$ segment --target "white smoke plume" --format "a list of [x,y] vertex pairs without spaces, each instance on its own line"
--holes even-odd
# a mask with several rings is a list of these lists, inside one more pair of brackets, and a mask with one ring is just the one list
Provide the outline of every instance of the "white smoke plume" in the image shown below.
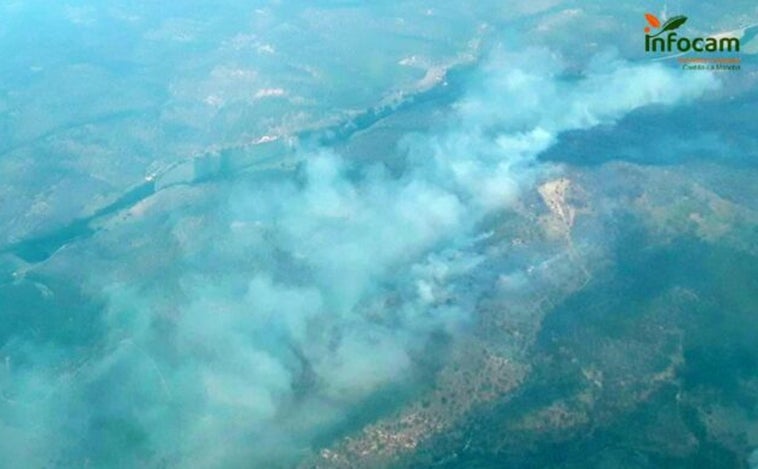
[[[478,266],[481,259],[465,249],[478,234],[479,225],[488,214],[509,209],[544,171],[536,156],[556,143],[559,133],[612,123],[635,109],[654,104],[669,105],[696,98],[718,85],[710,73],[683,73],[658,63],[632,64],[602,56],[579,78],[564,78],[561,61],[543,49],[516,53],[498,52],[475,73],[446,126],[406,136],[400,148],[386,148],[387,153],[404,152],[406,164],[402,174],[389,174],[378,161],[357,166],[329,148],[302,149],[304,163],[298,172],[230,181],[211,218],[215,224],[188,233],[179,213],[172,218],[175,243],[181,247],[174,270],[166,272],[165,285],[107,284],[93,274],[89,281],[92,289],[106,288],[106,336],[72,378],[54,366],[60,350],[36,350],[34,362],[4,369],[4,382],[26,401],[2,405],[7,418],[0,431],[2,453],[31,461],[56,459],[77,463],[110,454],[118,445],[136,448],[121,463],[207,467],[249,467],[252,461],[289,463],[305,452],[314,439],[356,412],[375,392],[412,382],[417,361],[433,334],[462,335],[476,311],[455,280]],[[109,434],[130,435],[133,441],[111,440]],[[172,304],[170,317],[165,314],[158,305]]]

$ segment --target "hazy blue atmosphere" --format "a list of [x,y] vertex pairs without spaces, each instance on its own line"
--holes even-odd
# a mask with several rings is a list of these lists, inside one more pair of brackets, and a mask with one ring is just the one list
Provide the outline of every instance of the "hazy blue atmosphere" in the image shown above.
[[[0,1],[0,467],[192,468],[758,468],[758,5],[753,1],[703,2],[497,1],[302,1],[64,2]],[[678,37],[738,37],[741,50],[722,53],[645,52],[645,27],[665,30],[679,14]],[[713,57],[740,70],[695,70],[691,58]]]

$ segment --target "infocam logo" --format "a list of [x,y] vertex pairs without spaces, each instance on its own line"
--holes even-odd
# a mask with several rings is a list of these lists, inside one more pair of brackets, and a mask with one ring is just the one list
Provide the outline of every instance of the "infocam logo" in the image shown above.
[[[649,26],[645,26],[645,52],[680,53],[693,52],[740,52],[740,38],[732,37],[698,37],[692,38],[678,35],[676,31],[687,22],[688,17],[681,15],[672,17],[663,23],[654,15],[646,12],[645,17]],[[652,30],[659,30],[653,34],[650,34]],[[663,33],[669,33],[662,37]]]

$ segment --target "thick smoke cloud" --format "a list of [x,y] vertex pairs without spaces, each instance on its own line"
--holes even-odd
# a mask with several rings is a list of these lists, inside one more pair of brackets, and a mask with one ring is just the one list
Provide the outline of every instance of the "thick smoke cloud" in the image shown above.
[[[407,158],[402,175],[388,173],[378,161],[357,166],[328,148],[302,148],[303,164],[296,174],[275,174],[230,182],[213,218],[224,223],[188,235],[180,222],[172,228],[181,251],[176,270],[166,273],[165,284],[151,287],[114,283],[105,286],[107,302],[103,316],[107,333],[75,373],[63,373],[54,366],[60,350],[34,349],[27,364],[4,367],[4,382],[21,401],[3,403],[2,453],[33,461],[52,458],[78,462],[91,459],[204,466],[248,466],[251,461],[286,461],[304,452],[316,436],[338,423],[375,392],[412,381],[418,357],[435,333],[462,334],[476,312],[457,280],[479,266],[481,258],[466,247],[478,236],[479,225],[488,214],[509,209],[548,170],[535,157],[554,144],[561,132],[612,123],[637,108],[654,104],[668,105],[696,98],[717,85],[709,73],[682,73],[659,64],[629,64],[610,57],[599,57],[581,78],[563,76],[560,60],[546,51],[532,50],[521,53],[498,52],[480,68],[445,127],[405,136],[399,149]],[[212,275],[223,261],[242,258],[246,267]],[[169,317],[157,314],[159,303],[175,305]],[[102,286],[96,274],[88,281],[94,290]],[[113,453],[130,445],[130,455]],[[23,434],[24,446],[12,437]],[[224,253],[216,259],[206,253]]]

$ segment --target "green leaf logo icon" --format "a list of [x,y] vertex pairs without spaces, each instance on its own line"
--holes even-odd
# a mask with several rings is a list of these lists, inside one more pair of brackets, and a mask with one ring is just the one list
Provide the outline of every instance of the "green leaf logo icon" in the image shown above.
[[687,16],[680,15],[671,18],[665,22],[662,28],[661,32],[668,31],[672,31],[681,27],[687,20]]
[[651,37],[658,36],[664,32],[671,31],[675,30],[682,26],[687,21],[687,17],[682,15],[681,15],[670,18],[663,25],[661,31]]

